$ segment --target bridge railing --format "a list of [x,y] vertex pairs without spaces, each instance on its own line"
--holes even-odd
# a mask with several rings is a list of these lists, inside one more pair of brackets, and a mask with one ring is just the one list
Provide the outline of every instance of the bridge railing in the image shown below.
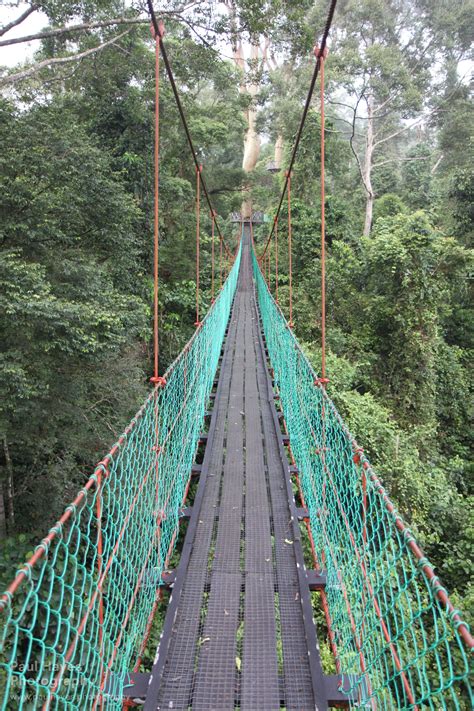
[[404,523],[363,453],[351,435],[303,352],[269,291],[254,254],[253,262],[259,306],[276,388],[280,396],[293,456],[296,462],[318,563],[327,573],[326,595],[330,636],[338,670],[348,682],[345,691],[354,706],[372,709],[471,709],[472,699],[468,678],[469,669],[468,652],[473,640],[458,611],[454,609],[445,591],[408,528]]
[[205,412],[215,375],[237,281],[240,259],[239,250],[229,276],[216,300],[199,328],[164,376],[165,384],[154,389],[123,434],[97,467],[79,494],[35,551],[33,556],[17,573],[15,580],[0,600],[1,641],[0,656],[0,708],[10,710],[39,708],[70,709],[122,709],[124,684],[131,669],[138,670],[158,598],[159,584],[176,540],[179,524],[179,509],[183,504]]

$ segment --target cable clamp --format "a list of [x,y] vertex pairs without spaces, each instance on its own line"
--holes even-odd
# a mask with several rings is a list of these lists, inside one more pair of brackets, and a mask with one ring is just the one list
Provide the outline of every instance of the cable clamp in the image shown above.
[[194,322],[194,326],[197,328],[198,328],[202,325],[202,321],[197,320],[197,321]]
[[157,39],[162,40],[165,34],[165,29],[164,25],[163,20],[159,20],[157,24],[158,30],[158,32],[156,32],[153,22],[151,28],[151,32],[152,36],[155,40]]
[[324,386],[330,382],[329,378],[323,377],[319,377],[321,378],[316,378],[314,381],[314,385],[319,386]]
[[361,461],[361,457],[364,453],[364,449],[362,447],[358,447],[354,452],[353,458],[353,462],[358,465]]
[[322,59],[325,60],[328,54],[328,48],[329,47],[325,46],[323,51],[322,52],[318,44],[314,48],[314,56],[319,59],[322,55]]
[[166,384],[166,379],[162,377],[158,376],[153,376],[150,378],[150,382],[154,384],[157,387],[164,387]]

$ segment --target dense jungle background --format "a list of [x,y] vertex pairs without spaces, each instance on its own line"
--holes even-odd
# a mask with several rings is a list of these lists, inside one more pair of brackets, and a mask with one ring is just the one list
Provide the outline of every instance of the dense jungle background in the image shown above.
[[[0,497],[0,581],[6,585],[18,564],[56,519],[139,406],[148,389],[151,370],[154,48],[144,8],[113,0],[39,0],[32,5],[3,2],[10,14],[0,30],[0,62],[30,34],[36,43],[22,64],[0,68],[0,335]],[[328,268],[327,307],[329,392],[437,568],[439,576],[466,614],[472,609],[473,483],[470,450],[470,372],[473,318],[469,292],[474,221],[473,116],[469,77],[474,6],[470,0],[344,0],[338,4],[326,67],[327,221]],[[246,0],[198,3],[169,0],[155,6],[165,19],[167,46],[206,179],[229,243],[235,244],[239,233],[229,216],[244,204],[272,219],[314,64],[313,47],[321,33],[328,3],[320,1]],[[169,84],[163,73],[161,84],[161,201],[160,270],[161,368],[165,369],[194,331],[195,174]],[[317,371],[320,366],[320,277],[319,106],[313,101],[292,179],[295,329]],[[203,216],[202,308],[210,306],[210,219]],[[280,303],[286,312],[288,299],[285,211],[280,224]],[[270,221],[256,230],[257,245],[267,237]],[[33,31],[21,28],[40,13]]]

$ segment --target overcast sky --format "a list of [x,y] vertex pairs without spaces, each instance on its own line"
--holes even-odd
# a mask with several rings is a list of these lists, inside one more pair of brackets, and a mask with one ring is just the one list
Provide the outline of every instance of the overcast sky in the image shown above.
[[[33,42],[31,43],[21,44],[4,47],[0,47],[0,65],[5,66],[12,66],[31,56],[34,51],[38,48],[40,42]],[[33,13],[23,22],[17,27],[8,32],[8,38],[17,37],[32,34],[42,29],[48,22],[46,15],[38,11]],[[3,26],[22,14],[27,8],[30,3],[20,3],[18,7],[10,7],[0,6],[0,26]]]
[[[0,47],[0,66],[13,66],[32,56],[34,52],[39,46],[39,41],[3,47]],[[40,12],[36,11],[17,27],[8,32],[8,38],[18,37],[35,33],[48,25],[48,20],[45,14]],[[0,27],[15,19],[19,16],[29,7],[29,3],[22,2],[16,7],[1,6],[2,0],[0,0]],[[474,63],[469,60],[462,61],[458,68],[459,74],[465,81],[469,81],[469,75],[473,69]]]

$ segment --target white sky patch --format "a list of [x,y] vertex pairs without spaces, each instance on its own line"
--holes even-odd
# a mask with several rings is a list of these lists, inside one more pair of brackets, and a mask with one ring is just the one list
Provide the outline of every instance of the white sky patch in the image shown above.
[[[40,40],[1,47],[0,48],[0,66],[12,67],[31,59],[40,46]],[[34,34],[49,26],[48,17],[43,12],[35,11],[20,24],[12,29],[5,35],[0,39],[10,39]],[[17,6],[13,7],[1,6],[2,0],[0,0],[0,28],[17,18],[28,9],[31,3],[21,2]],[[218,42],[217,47],[223,56],[230,58],[231,52],[230,48],[223,43]],[[126,0],[125,5],[129,7],[130,1]],[[67,24],[76,24],[71,21]],[[81,22],[78,17],[77,22]],[[195,35],[194,39],[198,41]]]
[[[0,47],[0,66],[7,67],[12,67],[31,59],[40,46],[40,40]],[[14,38],[34,34],[49,26],[48,18],[43,12],[35,11],[20,24],[12,29],[0,39]],[[0,28],[19,17],[31,4],[21,1],[16,7],[0,6]],[[474,67],[474,62],[468,59],[460,62],[458,66],[458,75],[463,83],[469,83]],[[231,49],[225,42],[218,41],[216,45],[223,58],[230,59]],[[246,56],[248,48],[247,42],[244,42],[244,49]],[[224,11],[222,7],[218,7],[217,14]],[[361,116],[366,115],[361,110]],[[125,5],[130,3],[126,0]],[[72,22],[68,24],[76,24]]]
[[[10,67],[14,66],[31,58],[40,45],[39,41],[32,42],[0,47],[0,65]],[[36,33],[40,31],[48,25],[48,18],[44,13],[37,11],[29,16],[26,20],[3,36],[2,39],[11,39]],[[4,26],[18,17],[29,7],[29,3],[21,3],[16,7],[0,7],[0,26]]]

